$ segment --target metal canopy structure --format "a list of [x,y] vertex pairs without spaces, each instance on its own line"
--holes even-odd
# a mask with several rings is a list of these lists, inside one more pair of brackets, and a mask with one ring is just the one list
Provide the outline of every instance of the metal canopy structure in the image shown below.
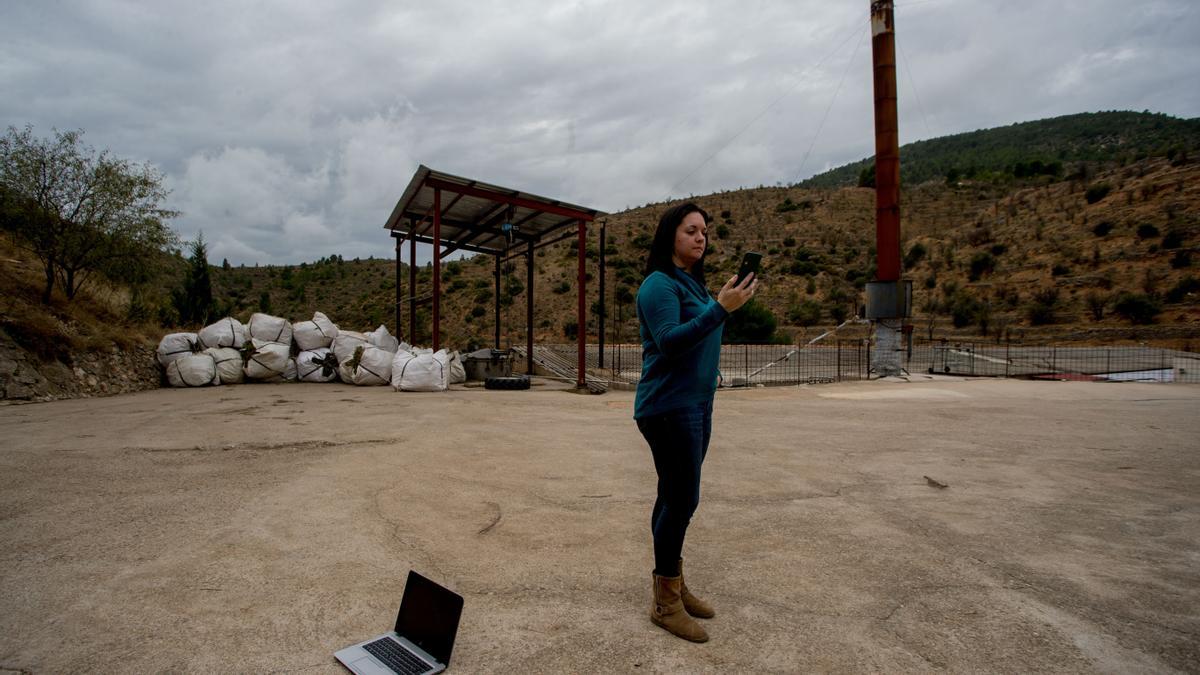
[[[402,308],[404,301],[408,301],[410,335],[416,322],[416,243],[434,246],[432,284],[432,342],[435,351],[440,348],[441,259],[457,251],[491,255],[495,258],[495,347],[499,349],[501,331],[500,286],[503,261],[519,256],[526,258],[527,340],[527,370],[533,372],[534,253],[536,249],[573,237],[577,238],[578,348],[578,387],[585,384],[586,307],[585,302],[585,251],[587,224],[603,213],[596,210],[434,170],[421,164],[414,174],[384,226],[396,241],[396,325],[398,334],[403,335]],[[401,257],[405,240],[409,245],[409,294],[406,299],[402,290]]]

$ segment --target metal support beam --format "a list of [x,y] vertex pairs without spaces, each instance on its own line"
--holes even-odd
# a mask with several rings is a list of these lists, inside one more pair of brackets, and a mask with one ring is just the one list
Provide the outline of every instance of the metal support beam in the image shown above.
[[586,221],[579,219],[577,227],[577,290],[578,294],[577,315],[577,360],[578,370],[576,386],[580,388],[586,388],[586,283]]
[[404,303],[403,302],[404,276],[401,267],[401,254],[404,250],[404,238],[392,231],[391,237],[396,240],[396,335],[404,335],[404,325],[401,321]]
[[606,320],[606,307],[605,284],[606,268],[605,264],[606,230],[606,220],[602,220],[600,225],[599,246],[599,305],[598,328],[598,366],[604,369],[605,324]]
[[441,258],[440,254],[441,242],[441,189],[434,188],[434,247],[432,261],[433,312],[432,321],[433,325],[432,346],[433,351],[438,352],[440,345],[440,311],[441,297],[440,270]]
[[495,349],[499,350],[501,346],[500,338],[501,332],[501,299],[500,301],[501,285],[502,265],[501,256],[497,255],[495,258],[494,288],[495,286],[494,299],[495,323]]
[[416,274],[417,270],[415,262],[416,260],[416,238],[410,234],[409,241],[410,262],[409,271],[409,320],[408,333],[410,342],[415,344],[416,338]]
[[527,330],[526,334],[527,374],[532,376],[534,372],[534,358],[533,354],[534,342],[533,330],[534,314],[534,278],[535,274],[534,265],[534,242],[530,240],[527,251],[527,281],[526,285],[527,305],[526,310]]

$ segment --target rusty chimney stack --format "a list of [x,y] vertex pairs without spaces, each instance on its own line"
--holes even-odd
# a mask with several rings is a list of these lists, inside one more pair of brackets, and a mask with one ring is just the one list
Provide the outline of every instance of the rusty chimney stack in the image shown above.
[[876,279],[867,285],[866,317],[876,323],[876,347],[873,367],[880,376],[899,375],[902,371],[900,364],[900,338],[904,318],[911,314],[911,282],[902,281],[900,271],[900,171],[895,54],[894,12],[892,0],[872,0],[871,11],[875,136],[876,235]]

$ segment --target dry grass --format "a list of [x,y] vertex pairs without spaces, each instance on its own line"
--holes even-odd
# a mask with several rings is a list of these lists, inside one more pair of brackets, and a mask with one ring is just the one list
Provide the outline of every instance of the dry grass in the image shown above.
[[128,291],[103,282],[88,283],[70,302],[56,289],[48,306],[40,302],[44,281],[44,273],[41,263],[6,237],[0,237],[0,312],[0,327],[18,344],[42,358],[69,361],[73,352],[97,351],[115,348],[124,349],[140,344],[155,344],[163,330],[156,326],[129,321],[126,316],[128,301]]

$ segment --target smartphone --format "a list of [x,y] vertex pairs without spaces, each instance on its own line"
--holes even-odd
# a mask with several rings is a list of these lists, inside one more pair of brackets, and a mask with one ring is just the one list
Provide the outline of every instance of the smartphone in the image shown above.
[[740,285],[747,275],[753,273],[757,278],[762,257],[762,253],[752,252],[748,252],[744,254],[734,285]]

